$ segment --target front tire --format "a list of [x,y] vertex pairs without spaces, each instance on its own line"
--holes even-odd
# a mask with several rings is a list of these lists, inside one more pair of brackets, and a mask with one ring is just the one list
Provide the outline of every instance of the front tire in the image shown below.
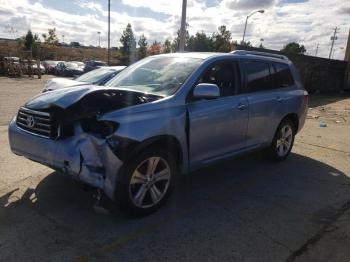
[[281,122],[276,132],[273,140],[268,150],[269,155],[271,159],[277,161],[281,161],[287,158],[291,151],[294,143],[294,138],[296,133],[296,129],[294,124],[291,120],[287,119]]
[[121,171],[120,177],[116,184],[115,195],[115,199],[118,205],[125,211],[130,214],[140,216],[147,215],[154,212],[166,202],[170,195],[174,185],[174,179],[176,171],[176,162],[172,156],[166,151],[156,148],[146,150],[128,162]]

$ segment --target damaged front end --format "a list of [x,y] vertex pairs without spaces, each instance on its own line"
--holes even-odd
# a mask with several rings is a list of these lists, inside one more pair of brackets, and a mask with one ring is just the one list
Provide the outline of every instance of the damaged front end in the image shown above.
[[101,189],[113,200],[117,174],[123,162],[118,151],[119,142],[117,132],[119,124],[117,122],[100,120],[101,116],[106,113],[124,108],[154,101],[162,97],[149,95],[124,89],[94,87],[93,85],[66,90],[59,90],[42,94],[29,101],[19,111],[17,117],[10,123],[9,132],[9,137],[11,149],[14,153],[24,156],[30,159],[71,175],[75,178],[97,188]]

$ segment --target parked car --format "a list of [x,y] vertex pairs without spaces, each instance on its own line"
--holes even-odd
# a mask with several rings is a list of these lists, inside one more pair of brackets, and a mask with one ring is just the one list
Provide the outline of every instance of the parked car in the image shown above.
[[114,77],[126,67],[124,66],[115,66],[111,67],[102,67],[89,72],[82,75],[78,77],[73,79],[61,78],[53,78],[47,81],[43,90],[45,92],[64,88],[84,85],[88,84],[99,85],[101,86],[105,84]]
[[72,77],[79,75],[82,75],[84,72],[84,70],[75,63],[71,62],[60,62],[56,65],[55,70],[55,75],[61,76]]
[[89,60],[85,62],[85,66],[84,70],[85,72],[89,72],[90,71],[98,68],[103,66],[107,66],[107,63],[106,63],[102,61]]
[[292,148],[295,135],[303,127],[307,112],[308,94],[302,86],[297,70],[286,57],[256,52],[237,51],[232,53],[177,53],[152,56],[139,61],[124,70],[109,82],[105,88],[93,86],[83,86],[43,93],[31,99],[21,108],[9,127],[9,141],[13,152],[68,174],[102,191],[126,211],[139,215],[148,214],[158,209],[168,198],[174,185],[174,179],[180,173],[186,174],[215,162],[241,154],[264,149],[271,158],[278,161],[286,159]]
[[59,62],[63,62],[61,61],[53,61],[45,60],[47,61],[43,61],[43,65],[45,69],[47,74],[54,74],[55,72],[55,68]]
[[78,61],[72,61],[72,63],[74,63],[78,65],[78,67],[84,70],[85,68],[85,63]]
[[[33,60],[32,69],[33,67],[34,73],[34,74],[38,74],[38,67],[36,61]],[[45,67],[41,64],[43,63],[40,63],[40,71],[42,75],[46,73]]]

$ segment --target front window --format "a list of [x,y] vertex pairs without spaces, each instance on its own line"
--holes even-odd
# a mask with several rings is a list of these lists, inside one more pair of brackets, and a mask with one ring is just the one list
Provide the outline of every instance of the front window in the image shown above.
[[80,76],[81,77],[76,78],[75,80],[80,82],[95,83],[107,77],[112,74],[116,70],[112,70],[108,68],[101,68],[89,72]]
[[153,94],[163,96],[168,96],[174,94],[182,85],[191,73],[199,66],[202,61],[202,59],[186,57],[176,57],[165,56],[161,57],[152,57],[146,58],[125,69],[116,77],[107,83],[107,86],[116,87],[120,87],[133,90],[140,92]]

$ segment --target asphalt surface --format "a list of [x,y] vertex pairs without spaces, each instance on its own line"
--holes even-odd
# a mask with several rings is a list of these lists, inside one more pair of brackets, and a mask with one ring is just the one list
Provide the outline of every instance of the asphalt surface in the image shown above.
[[[148,261],[336,261],[350,262],[350,96],[311,97],[311,108],[305,127],[297,137],[292,153],[286,161],[279,163],[269,162],[259,153],[220,163],[182,178],[178,181],[177,188],[167,204],[156,213],[144,218],[129,218],[112,205],[109,215],[93,210],[94,201],[93,192],[85,189],[65,175],[59,174],[48,168],[11,153],[8,145],[7,124],[25,100],[42,89],[44,80],[12,79],[0,78],[0,257],[0,261]],[[327,127],[320,127],[320,123],[325,123]]]

